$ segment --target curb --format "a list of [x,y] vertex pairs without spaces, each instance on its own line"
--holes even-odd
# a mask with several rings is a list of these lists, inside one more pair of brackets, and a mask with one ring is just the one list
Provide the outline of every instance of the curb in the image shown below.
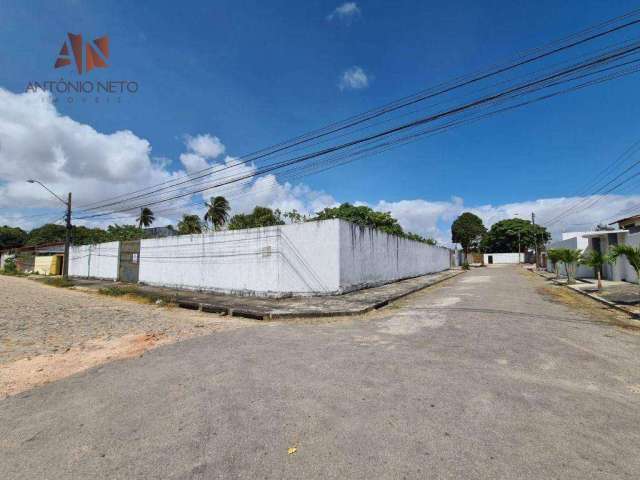
[[280,312],[227,307],[226,306],[188,300],[178,301],[178,307],[192,310],[197,310],[209,313],[215,313],[258,320],[272,320],[292,318],[315,318],[348,316],[361,315],[386,306],[390,303],[417,292],[462,274],[465,271],[456,271],[430,282],[413,288],[408,291],[401,293],[367,305],[361,308],[346,310],[324,311],[314,311],[294,312],[290,311]]
[[616,319],[615,323],[621,324],[625,326],[640,327],[640,314],[630,310],[625,307],[610,301],[598,295],[573,287],[573,286],[557,282],[555,279],[546,277],[538,272],[534,272],[543,278],[551,281],[556,285],[568,288],[573,291],[589,298],[590,298],[611,308],[619,311],[631,317],[627,320]]

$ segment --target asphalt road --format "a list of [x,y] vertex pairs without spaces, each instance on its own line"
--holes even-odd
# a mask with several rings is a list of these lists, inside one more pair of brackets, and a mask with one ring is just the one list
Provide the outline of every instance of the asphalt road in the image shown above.
[[115,362],[0,402],[0,479],[267,478],[385,478],[530,479],[640,478],[640,334],[601,322],[606,313],[566,306],[545,286],[545,280],[512,267],[476,269],[406,299],[363,319],[298,323],[266,323],[260,327],[227,331],[162,347],[135,359]]

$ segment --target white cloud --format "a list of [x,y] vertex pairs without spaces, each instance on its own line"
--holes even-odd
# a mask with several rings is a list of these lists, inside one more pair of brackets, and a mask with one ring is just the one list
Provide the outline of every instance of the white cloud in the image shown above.
[[369,77],[361,67],[357,66],[353,66],[342,73],[338,86],[342,90],[351,90],[367,88],[369,85],[370,81]]
[[189,150],[200,157],[214,159],[224,153],[226,149],[218,137],[207,134],[202,134],[194,136],[186,135],[185,139],[185,143],[188,149]]
[[[171,171],[171,160],[164,157],[153,157],[150,142],[127,130],[106,134],[97,131],[92,127],[59,114],[49,95],[43,92],[16,94],[0,87],[0,222],[30,228],[60,217],[63,206],[40,186],[25,182],[29,178],[39,179],[59,195],[72,191],[74,210],[78,218],[83,215],[78,207],[169,181],[212,166],[212,178],[226,179],[242,177],[255,171],[255,165],[240,163],[238,159],[230,156],[218,159],[226,150],[220,139],[209,134],[185,136],[185,152],[178,157],[183,168]],[[280,184],[275,176],[269,176],[256,181],[252,177],[232,186],[206,191],[199,195],[152,206],[156,213],[156,224],[175,222],[183,212],[203,213],[203,198],[226,189],[235,197],[229,197],[234,212],[251,210],[256,204],[284,208],[290,204],[303,213],[313,212],[318,205],[336,203],[322,192],[316,192],[303,185]],[[124,223],[133,221],[137,213],[121,212],[109,217],[98,217],[93,221],[77,219],[76,223],[104,225],[113,222]],[[31,217],[44,212],[42,217]]]
[[339,20],[348,25],[357,17],[361,15],[361,11],[355,2],[345,2],[339,6],[334,9],[327,17],[327,21]]
[[[27,183],[27,178],[37,178],[62,195],[72,190],[75,206],[110,198],[184,176],[186,172],[212,167],[211,179],[220,180],[238,179],[255,172],[256,166],[228,155],[220,159],[225,150],[219,139],[208,134],[185,138],[185,151],[179,158],[184,169],[171,171],[171,160],[164,157],[153,157],[150,143],[127,129],[107,134],[58,113],[47,93],[15,94],[0,88],[0,222],[30,228],[62,217],[62,205],[40,186]],[[518,215],[528,219],[533,210],[538,222],[543,224],[571,206],[584,199],[575,197],[549,198],[495,205],[466,205],[461,197],[443,201],[430,201],[426,199],[407,199],[393,202],[381,200],[370,205],[376,209],[391,212],[406,230],[433,237],[445,244],[450,243],[450,224],[461,212],[470,211],[480,216],[487,226],[500,220]],[[330,194],[312,189],[306,185],[284,182],[272,174],[257,179],[249,178],[234,184],[204,191],[192,197],[186,196],[179,200],[152,206],[157,218],[156,224],[174,223],[184,212],[204,213],[203,198],[219,194],[226,195],[231,204],[233,213],[248,212],[257,204],[284,210],[295,209],[305,214],[311,214],[338,203]],[[558,239],[562,231],[588,230],[604,220],[613,221],[620,211],[622,216],[640,212],[640,196],[607,195],[586,209],[580,209],[550,227],[553,236]],[[123,223],[133,222],[137,212],[133,212],[83,223],[103,225],[113,222]],[[23,217],[35,213],[30,207],[40,208],[47,216],[35,218]]]
[[146,139],[140,138],[127,129],[108,134],[100,133],[93,128],[58,113],[48,93],[43,92],[16,94],[0,88],[0,207],[7,208],[27,205],[37,207],[57,207],[57,201],[48,193],[37,185],[25,183],[28,178],[35,178],[45,183],[53,190],[62,194],[72,190],[76,204],[92,202],[165,181],[176,175],[163,168],[161,160],[156,161],[151,156],[151,145]]
[[421,199],[405,200],[394,202],[381,201],[370,206],[378,210],[389,211],[397,218],[405,230],[432,237],[444,244],[451,244],[450,226],[453,220],[463,212],[469,211],[479,216],[487,228],[500,220],[516,217],[526,219],[531,219],[531,212],[535,212],[537,223],[544,225],[566,210],[574,206],[583,207],[588,205],[590,208],[577,208],[568,215],[548,226],[554,240],[561,239],[561,232],[582,231],[592,230],[598,223],[604,222],[609,223],[616,219],[618,214],[622,216],[640,212],[640,195],[607,195],[599,197],[570,197],[548,198],[497,205],[466,206],[461,198],[455,196],[449,201],[437,201],[433,202]]

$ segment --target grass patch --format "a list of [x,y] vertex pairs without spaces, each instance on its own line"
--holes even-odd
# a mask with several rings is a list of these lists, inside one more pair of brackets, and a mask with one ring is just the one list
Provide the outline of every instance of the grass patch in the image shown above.
[[118,297],[126,295],[135,295],[139,294],[137,288],[130,286],[118,287],[120,286],[112,286],[110,287],[100,288],[98,292],[103,295]]
[[153,293],[141,291],[136,286],[113,286],[109,287],[105,287],[98,290],[98,293],[108,296],[117,297],[125,297],[129,300],[136,301],[142,303],[151,303],[169,307],[173,306],[175,300],[172,296],[166,295],[161,295]]
[[54,276],[56,277],[45,277],[37,280],[47,285],[62,288],[66,288],[74,286],[75,284],[73,281],[60,277]]
[[0,269],[0,273],[1,275],[19,277],[24,277],[28,276],[28,274],[18,271],[13,271]]

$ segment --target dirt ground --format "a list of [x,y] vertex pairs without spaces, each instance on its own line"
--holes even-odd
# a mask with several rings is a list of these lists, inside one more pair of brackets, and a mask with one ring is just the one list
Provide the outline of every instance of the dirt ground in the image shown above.
[[47,286],[26,278],[0,276],[0,398],[77,373],[107,361],[141,355],[150,348],[196,336],[208,334],[225,329],[242,328],[257,325],[254,321],[144,303],[132,299],[108,297],[103,295]]

